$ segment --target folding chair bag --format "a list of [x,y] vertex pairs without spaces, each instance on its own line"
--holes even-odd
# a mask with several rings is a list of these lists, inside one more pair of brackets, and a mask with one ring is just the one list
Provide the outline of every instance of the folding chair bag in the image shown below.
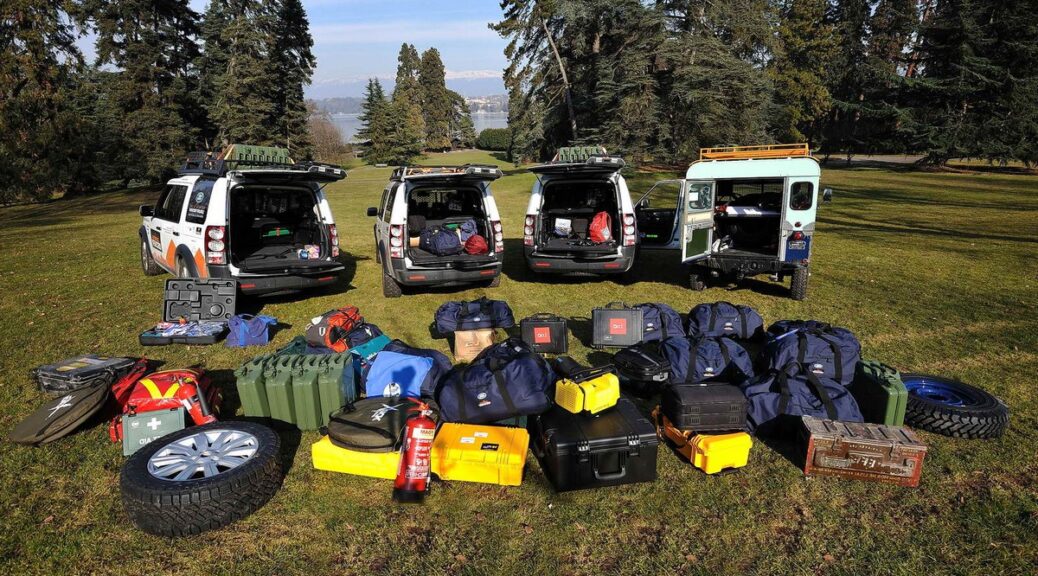
[[32,414],[15,426],[8,436],[9,441],[16,443],[35,446],[52,442],[70,434],[102,408],[110,395],[110,387],[102,383],[85,388],[81,388],[46,403]]
[[565,354],[568,350],[568,336],[567,323],[565,319],[548,313],[539,313],[523,319],[520,323],[520,331],[522,340],[528,344],[535,352],[543,354]]
[[763,328],[763,321],[759,313],[749,306],[737,305],[726,302],[718,302],[710,304],[700,304],[691,309],[688,318],[688,328],[687,335],[695,337],[701,336],[718,337],[723,336],[744,339],[750,339],[759,333]]
[[612,302],[604,307],[594,308],[592,312],[593,335],[592,346],[596,348],[607,347],[625,347],[640,343],[643,338],[643,325],[644,313],[641,309],[629,307],[621,302]]

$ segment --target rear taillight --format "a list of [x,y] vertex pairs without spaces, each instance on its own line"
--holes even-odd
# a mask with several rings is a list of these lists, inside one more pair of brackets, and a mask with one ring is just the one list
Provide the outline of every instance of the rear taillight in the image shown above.
[[623,216],[623,246],[632,246],[636,245],[637,239],[635,223],[635,215],[626,212]]
[[339,240],[336,225],[332,224],[328,224],[328,231],[330,239],[331,249],[331,257],[335,258],[339,257],[340,252],[339,247]]
[[535,215],[527,215],[525,219],[524,228],[524,246],[534,246],[534,228],[536,219]]
[[403,236],[403,225],[390,225],[390,258],[403,258],[404,249],[403,245],[404,241]]
[[804,234],[800,231],[794,231],[791,235],[791,240],[795,241],[799,241],[804,239]]
[[221,265],[226,263],[225,227],[221,226],[206,226],[204,238],[205,242],[206,263],[210,264],[216,264]]
[[494,249],[495,253],[503,253],[504,249],[503,236],[503,228],[500,221],[495,220],[491,222],[491,228],[493,233],[494,243]]

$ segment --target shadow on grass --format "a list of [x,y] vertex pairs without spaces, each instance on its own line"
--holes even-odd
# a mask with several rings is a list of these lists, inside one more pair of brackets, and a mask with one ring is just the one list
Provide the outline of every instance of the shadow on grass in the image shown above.
[[344,294],[356,288],[352,284],[357,272],[357,263],[372,259],[368,256],[359,256],[344,252],[340,254],[339,261],[345,268],[339,273],[339,279],[330,285],[313,289],[282,292],[266,295],[247,295],[239,294],[236,303],[236,314],[259,314],[266,305],[271,304],[291,303],[317,296],[327,296]]

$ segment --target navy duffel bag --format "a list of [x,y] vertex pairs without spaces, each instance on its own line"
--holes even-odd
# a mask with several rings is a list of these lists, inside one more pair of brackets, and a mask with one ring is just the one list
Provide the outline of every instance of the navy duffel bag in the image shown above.
[[435,227],[422,230],[419,237],[419,247],[420,249],[438,256],[443,256],[456,255],[462,253],[464,248],[461,240],[458,234],[445,228]]
[[469,330],[491,328],[508,328],[516,325],[512,311],[506,302],[497,300],[490,300],[484,297],[477,300],[468,302],[446,302],[437,309],[434,318],[437,331],[444,335],[460,330]]
[[727,338],[713,338],[709,337],[689,338],[667,338],[660,344],[660,350],[671,366],[669,383],[674,384],[686,383],[691,384],[718,379],[734,384],[739,384],[753,376],[752,359],[746,350],[735,341]]
[[441,421],[471,423],[487,423],[518,416],[539,414],[548,410],[554,403],[549,393],[556,379],[548,363],[531,349],[529,345],[516,338],[510,338],[485,349],[470,365],[456,367],[445,377],[439,386],[435,397]]
[[798,416],[808,415],[819,418],[849,422],[862,422],[863,418],[856,401],[846,388],[833,380],[818,376],[809,371],[801,371],[792,366],[785,370],[774,370],[749,382],[743,389],[747,399],[747,422],[751,431],[761,435],[792,433]]
[[668,305],[660,303],[644,303],[633,306],[643,311],[643,342],[658,341],[671,337],[679,337],[684,336],[681,317],[673,308]]
[[780,321],[769,327],[768,333],[769,339],[763,351],[766,366],[773,369],[782,369],[788,365],[796,363],[817,376],[832,379],[844,386],[849,385],[853,379],[856,365],[861,357],[861,345],[852,332],[846,329],[815,321]]
[[705,336],[715,337],[724,336],[733,338],[748,339],[754,337],[763,327],[763,320],[758,312],[749,306],[736,305],[726,302],[717,302],[712,304],[699,304],[690,311],[688,319],[689,324],[687,334],[692,337]]

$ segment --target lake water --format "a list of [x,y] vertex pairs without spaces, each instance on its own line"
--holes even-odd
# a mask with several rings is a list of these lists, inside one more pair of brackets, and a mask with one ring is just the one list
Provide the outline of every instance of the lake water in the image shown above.
[[[344,141],[349,142],[360,129],[362,125],[358,114],[333,114],[332,121],[340,131]],[[488,128],[507,128],[507,112],[494,112],[492,113],[473,113],[472,118],[476,133]]]

